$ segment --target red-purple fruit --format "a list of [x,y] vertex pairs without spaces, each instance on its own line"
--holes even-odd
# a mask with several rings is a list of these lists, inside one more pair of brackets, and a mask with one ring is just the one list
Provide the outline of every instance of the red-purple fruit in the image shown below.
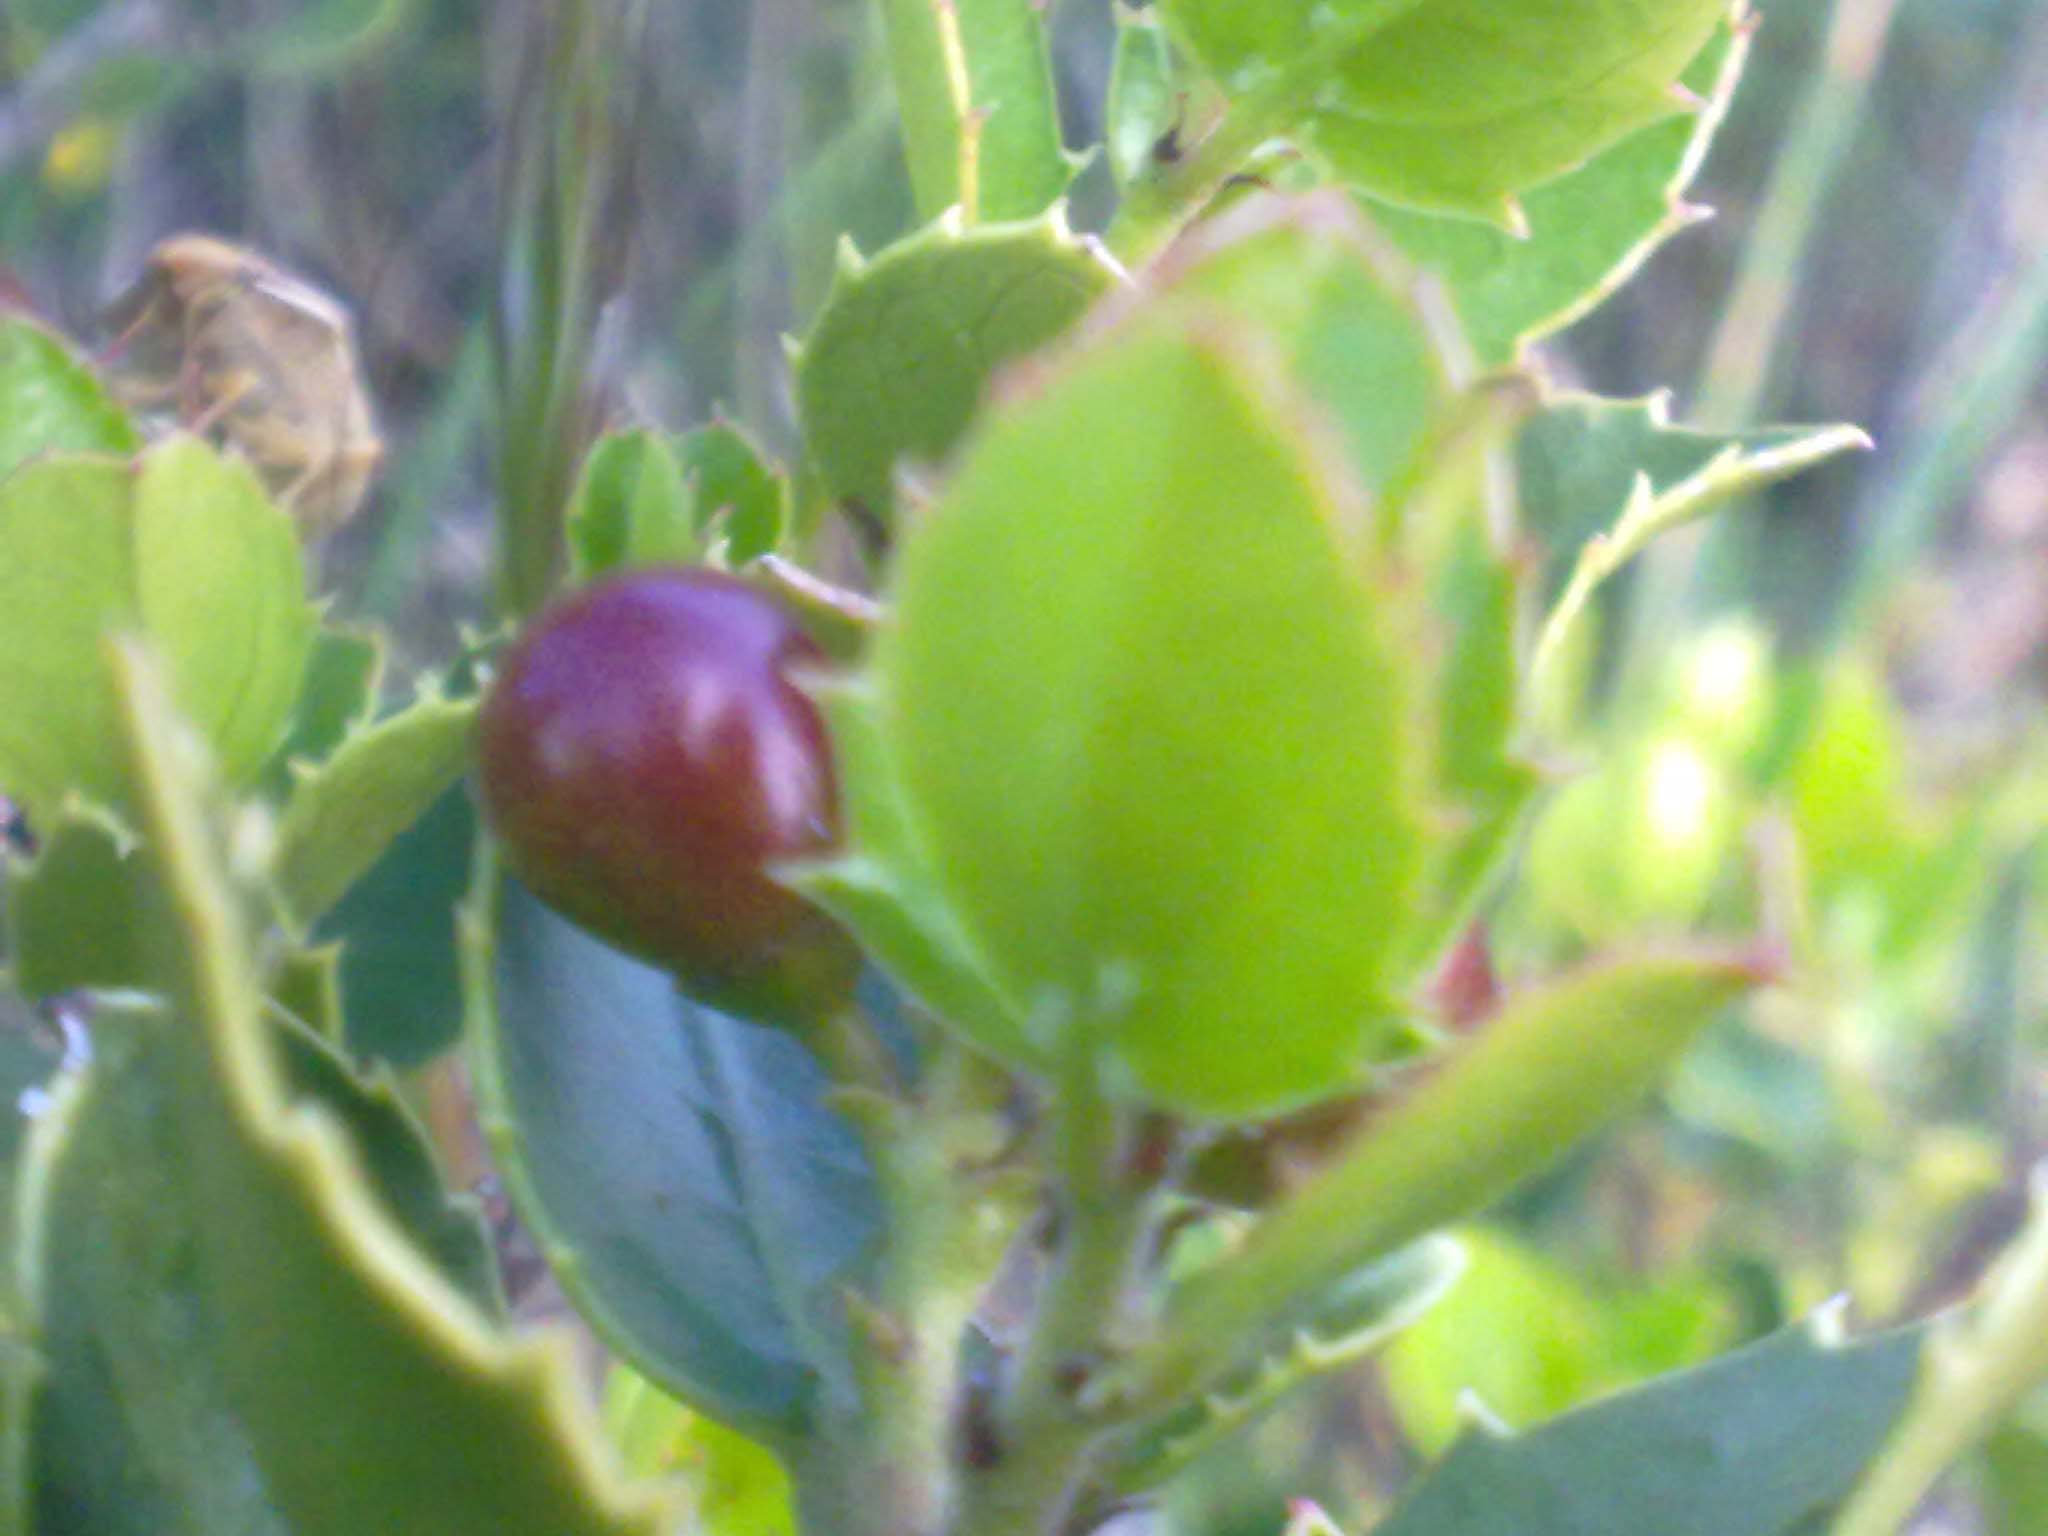
[[603,938],[674,972],[688,991],[765,1019],[814,1015],[846,992],[858,962],[851,942],[825,914],[768,877],[764,865],[830,851],[839,837],[837,789],[827,732],[815,707],[790,679],[791,670],[823,661],[814,644],[772,599],[729,576],[698,569],[650,567],[603,580],[544,612],[504,657],[480,715],[480,779],[484,808],[516,874],[545,901]]

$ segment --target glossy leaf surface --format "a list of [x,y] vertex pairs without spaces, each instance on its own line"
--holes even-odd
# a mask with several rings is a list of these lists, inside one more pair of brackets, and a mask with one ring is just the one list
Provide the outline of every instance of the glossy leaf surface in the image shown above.
[[822,1393],[848,1404],[853,1384],[841,1341],[840,1288],[856,1281],[878,1217],[869,1172],[852,1129],[823,1104],[824,1073],[789,1036],[738,1022],[680,998],[667,975],[608,949],[508,881],[473,914],[467,950],[472,1059],[485,1124],[518,1204],[567,1290],[608,1342],[649,1378],[710,1414],[761,1431],[800,1426]]

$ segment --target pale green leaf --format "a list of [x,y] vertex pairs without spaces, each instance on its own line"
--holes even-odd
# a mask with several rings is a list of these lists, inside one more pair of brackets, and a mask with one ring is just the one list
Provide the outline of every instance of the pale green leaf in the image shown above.
[[131,473],[124,463],[52,459],[29,465],[0,483],[0,687],[0,789],[24,806],[33,821],[53,822],[68,791],[112,808],[126,804],[113,700],[99,650],[103,631],[135,623],[130,505]]
[[776,876],[827,910],[856,936],[864,952],[933,1013],[1008,1058],[1030,1055],[1030,1045],[1013,1011],[988,976],[987,967],[946,902],[904,797],[877,720],[877,699],[871,682],[834,679],[813,681],[809,689],[827,719],[843,790],[846,850],[830,860],[782,867]]
[[134,564],[138,617],[169,672],[180,709],[205,735],[228,782],[244,784],[271,759],[290,721],[318,622],[306,595],[304,566],[297,533],[290,517],[270,502],[254,472],[238,460],[222,456],[194,437],[176,437],[145,453],[134,487]]
[[1526,230],[1512,233],[1478,221],[1368,201],[1371,217],[1403,251],[1444,282],[1480,364],[1494,367],[1514,360],[1524,346],[1579,318],[1637,270],[1656,248],[1704,215],[1682,201],[1728,108],[1747,51],[1749,35],[1723,23],[1720,37],[1696,59],[1683,78],[1707,103],[1697,116],[1675,118],[1637,131],[1579,166],[1522,194]]
[[1412,467],[1450,387],[1444,337],[1434,334],[1415,293],[1417,271],[1334,192],[1285,199],[1264,199],[1197,229],[1176,252],[1171,293],[1179,301],[1223,305],[1236,320],[1266,331],[1304,393],[1334,420],[1364,487],[1378,495]]
[[1120,188],[1153,165],[1155,148],[1173,128],[1181,104],[1176,102],[1171,49],[1154,9],[1134,10],[1119,3],[1115,8],[1116,38],[1106,108],[1104,138],[1111,171]]
[[102,454],[125,457],[136,449],[139,441],[133,427],[94,376],[60,339],[30,320],[14,315],[0,315],[0,480],[37,457],[67,454]]
[[1361,515],[1333,500],[1305,443],[1220,344],[1152,328],[1089,356],[993,422],[903,554],[893,620],[877,650],[886,740],[940,885],[1017,1016],[1029,1020],[1033,1060],[1092,1051],[1118,1093],[1199,1114],[1263,1114],[1337,1090],[1408,1044],[1387,977],[1388,956],[1414,886],[1421,854],[1406,673],[1357,539]]
[[279,824],[271,876],[282,910],[300,934],[316,923],[459,778],[470,762],[475,699],[449,700],[431,695],[344,740],[325,762],[300,774]]
[[1244,1320],[1315,1292],[1340,1275],[1485,1208],[1635,1103],[1665,1074],[1718,1011],[1759,978],[1754,965],[1728,954],[1636,957],[1591,967],[1513,996],[1470,1038],[1373,1120],[1366,1134],[1255,1228],[1240,1253],[1189,1284],[1158,1343],[1137,1353],[1125,1368],[1130,1392],[1175,1400],[1203,1387],[1224,1365]]
[[314,763],[328,756],[345,737],[367,724],[377,705],[385,660],[383,640],[376,632],[322,627],[315,636],[302,684],[285,736],[263,777],[262,786],[268,796],[281,802],[293,783],[292,763]]
[[1296,138],[1357,189],[1391,202],[1514,226],[1518,194],[1572,169],[1633,131],[1689,109],[1671,90],[1727,12],[1727,0],[1313,0],[1285,0],[1253,8],[1227,0],[1166,0],[1168,23],[1229,93],[1273,118],[1273,132]]
[[1273,1319],[1263,1338],[1247,1345],[1236,1371],[1181,1408],[1123,1437],[1103,1476],[1110,1486],[1127,1495],[1156,1487],[1218,1443],[1255,1422],[1300,1386],[1377,1354],[1425,1317],[1455,1290],[1466,1266],[1462,1244],[1447,1237],[1430,1237],[1347,1276],[1312,1302]]

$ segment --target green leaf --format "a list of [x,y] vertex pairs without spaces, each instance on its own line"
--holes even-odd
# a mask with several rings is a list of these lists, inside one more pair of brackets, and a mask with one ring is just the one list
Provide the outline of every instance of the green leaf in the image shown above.
[[1465,1041],[1372,1122],[1365,1135],[1255,1228],[1239,1253],[1189,1284],[1158,1343],[1135,1354],[1123,1371],[1130,1392],[1173,1400],[1200,1389],[1218,1369],[1246,1323],[1430,1232],[1481,1211],[1629,1107],[1658,1081],[1718,1011],[1759,978],[1755,965],[1728,955],[1634,957],[1588,968],[1510,997],[1478,1035]]
[[1033,1020],[1032,1061],[1092,1051],[1120,1095],[1205,1115],[1262,1115],[1333,1092],[1409,1044],[1385,971],[1421,856],[1405,668],[1358,540],[1356,511],[1333,502],[1307,446],[1212,335],[1190,340],[1156,326],[1091,355],[992,424],[903,554],[893,622],[877,658],[889,750],[943,890],[1017,1016]]
[[119,813],[128,802],[114,708],[100,647],[104,633],[141,627],[164,653],[180,703],[204,733],[231,780],[246,783],[270,758],[286,729],[315,626],[290,518],[267,502],[250,471],[186,437],[151,449],[135,472],[128,464],[96,459],[42,459],[0,481],[0,693],[0,786],[41,823],[54,821],[68,792]]
[[1686,71],[1684,82],[1708,103],[1697,117],[1682,117],[1643,128],[1579,166],[1523,194],[1526,231],[1510,232],[1465,218],[1431,214],[1369,200],[1370,216],[1405,253],[1444,281],[1482,367],[1512,363],[1527,345],[1581,317],[1636,271],[1655,249],[1705,215],[1683,201],[1733,95],[1748,46],[1748,34],[1724,22],[1718,35]]
[[1983,1448],[1984,1480],[1983,1493],[1991,1536],[2030,1536],[2042,1510],[2048,1509],[2048,1435],[2034,1425],[2018,1419],[2001,1427],[1989,1437]]
[[749,437],[722,419],[695,428],[676,439],[676,452],[685,478],[691,487],[700,532],[721,534],[726,542],[726,562],[735,568],[777,549],[788,519],[789,489],[787,477],[770,463]]
[[1369,1265],[1292,1314],[1275,1319],[1263,1340],[1248,1349],[1234,1374],[1158,1422],[1143,1426],[1121,1443],[1102,1475],[1108,1485],[1125,1496],[1159,1486],[1222,1440],[1253,1423],[1304,1383],[1371,1357],[1429,1314],[1456,1287],[1466,1263],[1460,1243],[1434,1236]]
[[1386,201],[1518,226],[1517,194],[1568,171],[1635,130],[1688,109],[1670,90],[1727,13],[1727,0],[1654,0],[1621,6],[1605,0],[1284,0],[1252,8],[1226,0],[1166,0],[1167,23],[1228,92],[1275,116],[1274,133],[1295,137],[1352,185]]
[[242,785],[269,761],[289,723],[318,622],[305,593],[305,573],[297,534],[290,517],[271,503],[252,469],[190,437],[176,437],[145,453],[135,485],[133,538],[138,617],[170,673],[180,711],[206,734],[225,779]]
[[1721,505],[1843,453],[1870,446],[1867,436],[1854,427],[1770,427],[1726,436],[1673,427],[1668,420],[1668,397],[1661,394],[1634,400],[1611,401],[1589,396],[1561,395],[1523,434],[1516,459],[1523,521],[1570,573],[1538,639],[1534,668],[1548,665],[1595,590],[1658,536],[1706,514]]
[[[103,1042],[66,1135],[43,1159],[30,1198],[42,1254],[76,1253],[102,1266],[102,1301],[85,1322],[90,1434],[75,1421],[55,1421],[87,1455],[103,1454],[125,1429],[138,1455],[127,1473],[179,1488],[170,1510],[197,1496],[228,1504],[204,1529],[333,1533],[646,1533],[662,1528],[658,1506],[603,1474],[595,1425],[579,1409],[565,1340],[508,1340],[416,1251],[380,1201],[342,1119],[311,1101],[294,1100],[268,1028],[200,783],[156,672],[133,646],[113,653],[143,827],[161,887],[152,906],[152,950],[170,1015],[102,1015]],[[52,1339],[78,1337],[69,1309],[88,1294],[48,1284],[53,1264],[37,1263],[35,1303]],[[104,1177],[78,1173],[102,1136]],[[151,1529],[178,1529],[182,1511]],[[104,1424],[95,1400],[120,1416]]]
[[267,977],[267,998],[276,1008],[324,1042],[345,1048],[348,1037],[342,999],[340,944],[288,948],[271,963]]
[[1544,1420],[1575,1405],[1606,1384],[1601,1303],[1572,1273],[1503,1233],[1476,1230],[1460,1233],[1471,1262],[1452,1295],[1393,1343],[1383,1361],[1387,1396],[1411,1442],[1427,1457],[1441,1455],[1465,1426],[1464,1395],[1473,1392],[1494,1412],[1518,1424]]
[[342,943],[341,986],[347,1002],[347,1049],[352,1056],[380,1058],[400,1067],[420,1064],[447,1049],[460,1038],[463,1005],[457,959],[457,908],[468,888],[477,828],[475,811],[465,787],[447,789],[419,820],[399,835],[315,928],[315,940]]
[[470,1196],[451,1193],[443,1179],[422,1126],[403,1100],[389,1067],[378,1066],[360,1074],[340,1055],[337,1047],[297,1024],[280,1021],[274,1033],[284,1091],[295,1100],[319,1105],[346,1127],[367,1181],[412,1242],[480,1313],[495,1320],[503,1315],[504,1303],[495,1256],[480,1206]]
[[282,911],[302,936],[366,875],[400,835],[415,824],[461,776],[469,763],[475,699],[451,700],[429,694],[395,714],[348,737],[319,767],[302,771],[279,824],[271,877]]
[[917,831],[882,734],[873,680],[841,677],[811,681],[809,689],[828,722],[843,790],[846,852],[830,860],[781,867],[776,876],[818,904],[851,930],[868,956],[935,1015],[1007,1057],[1029,1055],[1029,1039],[947,902]]
[[886,0],[884,7],[906,154],[918,209],[927,219],[957,205],[969,222],[1026,219],[1044,213],[1063,193],[1074,169],[1062,147],[1045,19],[1037,0]]
[[604,435],[586,455],[566,516],[573,579],[587,581],[617,567],[661,563],[694,564],[701,552],[694,499],[675,452],[665,434],[641,429]]
[[34,458],[68,454],[101,454],[126,457],[140,445],[133,426],[94,376],[62,340],[29,319],[0,314],[0,480]]
[[1303,392],[1333,417],[1366,488],[1378,496],[1411,467],[1450,388],[1440,336],[1434,336],[1414,295],[1417,272],[1333,193],[1257,203],[1236,217],[1202,226],[1184,244],[1175,264],[1187,263],[1171,289],[1177,299],[1223,304],[1236,319],[1268,330]]
[[894,501],[893,476],[900,458],[939,462],[973,417],[997,368],[1052,341],[1117,280],[1115,270],[1092,243],[1071,236],[1059,211],[1029,223],[967,227],[950,215],[864,261],[847,244],[830,292],[794,361],[797,404],[806,444],[829,493],[886,520]]
[[550,912],[508,880],[468,913],[464,954],[471,1022],[471,1060],[482,1118],[516,1204],[581,1312],[617,1352],[662,1387],[708,1413],[762,1435],[798,1429],[821,1397],[851,1412],[854,1388],[844,1346],[841,1289],[856,1282],[878,1218],[871,1176],[852,1129],[824,1104],[825,1074],[792,1037],[732,1020],[680,997],[667,975],[616,953]]
[[365,726],[376,709],[385,663],[383,639],[373,632],[322,627],[315,635],[304,678],[283,742],[263,775],[265,794],[281,802],[293,785],[292,763],[315,763],[327,757],[347,736]]
[[8,948],[18,986],[29,997],[46,997],[76,989],[122,989],[143,986],[145,975],[137,910],[139,865],[130,838],[99,814],[73,810],[45,832],[36,858],[9,871],[6,909]]
[[1921,1330],[1906,1329],[1845,1345],[1818,1328],[1788,1330],[1708,1365],[1620,1394],[1518,1436],[1483,1427],[1472,1429],[1381,1528],[1382,1536],[1639,1536],[1650,1511],[1659,1536],[1789,1536],[1846,1494],[1858,1470],[1876,1452],[1904,1404],[1920,1358]]
[[24,1215],[31,1272],[24,1276],[46,1374],[30,1410],[29,1490],[37,1529],[128,1536],[200,1530],[234,1536],[289,1536],[290,1528],[271,1505],[262,1471],[222,1387],[209,1336],[220,1326],[189,1267],[178,1264],[195,1213],[163,1076],[174,1068],[158,1040],[167,1021],[109,1014],[96,1021],[96,1067],[87,1075],[63,1085],[34,1132]]
[[99,649],[102,631],[133,622],[135,613],[130,515],[131,474],[124,464],[77,460],[49,460],[27,465],[0,484],[0,654],[8,658],[0,673],[0,787],[39,822],[53,822],[69,790],[106,807],[122,807],[126,799],[113,703]]
[[691,1490],[693,1512],[705,1536],[797,1536],[789,1477],[770,1451],[668,1396],[629,1367],[614,1365],[606,1380],[604,1399],[605,1420],[632,1471],[681,1475]]

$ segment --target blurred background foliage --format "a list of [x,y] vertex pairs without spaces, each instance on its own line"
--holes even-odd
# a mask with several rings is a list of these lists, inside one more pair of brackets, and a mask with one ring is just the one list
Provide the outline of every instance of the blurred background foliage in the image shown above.
[[[2024,1215],[2023,1175],[2048,1149],[2043,1067],[2044,685],[2048,647],[2048,7],[2026,0],[1767,0],[1745,88],[1692,197],[1718,211],[1545,353],[1561,378],[1615,395],[1675,387],[1675,416],[1719,427],[1757,419],[1861,422],[1878,444],[1660,547],[1611,592],[1547,701],[1553,736],[1602,768],[1559,780],[1488,920],[1493,964],[1513,979],[1633,934],[1761,931],[1792,957],[1791,981],[1708,1041],[1648,1116],[1578,1157],[1475,1236],[1470,1277],[1374,1371],[1257,1430],[1241,1462],[1187,1490],[1189,1529],[1271,1531],[1288,1493],[1366,1509],[1454,1432],[1467,1388],[1515,1424],[1737,1344],[1844,1292],[1872,1322],[1921,1315],[1965,1293]],[[509,464],[493,333],[518,343],[538,286],[518,178],[552,123],[533,71],[577,7],[514,0],[7,0],[0,7],[0,258],[35,305],[80,335],[164,235],[199,228],[249,243],[352,304],[389,460],[370,509],[321,552],[339,610],[393,627],[397,691],[491,613],[493,503]],[[795,458],[783,334],[801,331],[824,292],[841,232],[873,251],[912,221],[877,19],[867,0],[620,0],[601,119],[608,180],[589,255],[603,279],[577,378],[584,424],[688,425],[721,411]],[[1954,1530],[2038,1531],[2048,1473],[2048,1401],[2007,1427],[1933,1518]],[[1052,4],[1069,143],[1097,140],[1112,25],[1108,0]],[[681,1463],[707,1431],[614,1381],[613,1420],[646,1464]],[[1075,224],[1099,228],[1111,194],[1099,161],[1075,186]],[[0,1020],[0,1052],[23,1057],[32,1031]]]

